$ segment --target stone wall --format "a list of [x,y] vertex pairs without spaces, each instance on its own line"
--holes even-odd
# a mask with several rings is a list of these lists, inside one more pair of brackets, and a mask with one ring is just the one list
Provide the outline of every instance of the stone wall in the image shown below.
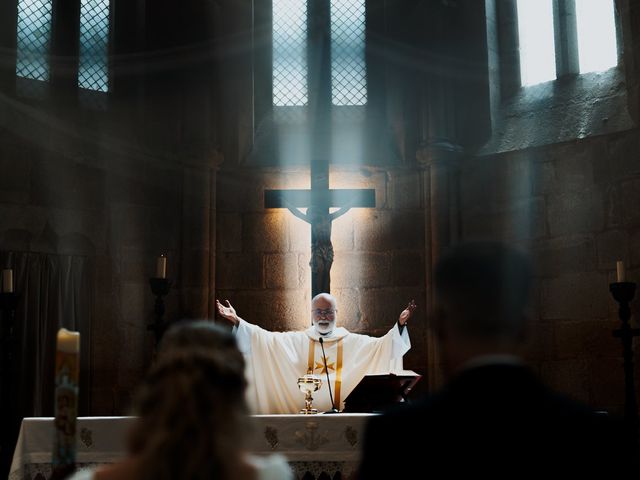
[[[475,158],[464,163],[462,170],[462,221],[464,238],[503,238],[531,251],[537,272],[537,285],[533,298],[533,319],[529,357],[542,377],[554,387],[599,408],[622,412],[624,397],[621,341],[612,336],[612,330],[618,327],[617,305],[610,295],[608,284],[615,281],[615,261],[625,261],[629,281],[639,281],[640,265],[639,244],[640,218],[638,212],[640,171],[639,132],[634,130],[555,145]],[[637,317],[638,301],[631,307]],[[636,359],[640,350],[636,341]]]
[[[376,209],[353,209],[334,221],[332,234],[335,256],[331,274],[331,293],[336,296],[339,310],[338,323],[355,332],[382,336],[392,326],[410,299],[415,299],[420,306],[411,325],[412,349],[405,362],[405,367],[425,373],[426,317],[424,270],[424,219],[420,173],[413,169],[347,168],[331,168],[331,188],[376,188]],[[309,264],[310,252],[310,226],[285,209],[264,209],[263,194],[266,189],[309,188],[308,169],[294,169],[275,172],[240,169],[225,169],[224,165],[218,177],[216,285],[218,298],[230,300],[240,316],[269,330],[297,330],[307,328],[311,322],[310,312],[311,276]]]
[[[244,318],[272,330],[303,329],[310,323],[310,227],[286,210],[264,210],[263,191],[272,188],[309,188],[308,167],[270,168],[259,162],[248,167],[260,118],[256,118],[251,27],[251,2],[220,1],[222,15],[197,13],[204,4],[194,0],[192,10],[166,2],[148,2],[148,12],[135,2],[117,0],[113,59],[114,89],[106,112],[87,111],[52,94],[48,101],[19,98],[15,91],[15,68],[8,59],[0,68],[0,250],[39,251],[52,235],[65,252],[95,257],[95,289],[93,313],[91,414],[121,414],[152,356],[153,340],[145,326],[153,319],[153,298],[148,284],[158,254],[167,253],[173,288],[167,299],[167,319],[213,316],[212,299],[229,299]],[[489,89],[489,76],[499,68],[495,20],[485,30],[481,1],[397,3],[389,52],[401,52],[383,69],[389,92],[380,131],[396,158],[383,158],[374,166],[334,166],[331,171],[332,188],[376,188],[376,208],[354,209],[335,221],[332,290],[339,302],[339,321],[352,331],[383,335],[412,297],[420,305],[410,326],[413,348],[406,358],[405,367],[437,377],[428,330],[430,265],[435,256],[431,237],[432,217],[446,216],[438,239],[474,238],[499,237],[519,244],[533,252],[537,269],[530,360],[548,383],[595,406],[620,411],[623,400],[620,341],[610,335],[617,325],[616,306],[608,292],[618,258],[626,261],[630,280],[639,280],[640,260],[640,170],[638,130],[630,122],[637,118],[638,8],[622,8],[625,71],[591,78],[603,96],[563,96],[572,113],[569,121],[551,96],[561,90],[576,92],[570,81],[539,87],[541,102],[519,103],[506,112],[503,101],[517,103],[518,98],[499,98],[498,82]],[[426,160],[419,166],[420,149],[441,145],[444,138],[455,151],[484,149],[461,163],[459,190],[437,183],[450,175],[429,174]],[[438,24],[461,14],[476,26],[442,33],[468,54],[433,69],[444,40],[423,27],[426,19]],[[433,84],[445,85],[456,111],[429,103]],[[439,128],[444,120],[457,116],[465,122],[463,132]],[[542,103],[555,112],[547,124],[529,108]],[[482,88],[455,87],[448,79],[459,76],[476,80]],[[1,35],[0,42],[8,53],[15,47],[13,35]],[[9,13],[0,16],[1,31],[14,31]],[[433,199],[446,204],[440,213],[431,211]],[[507,115],[489,118],[487,104]],[[410,21],[404,8],[414,4]]]
[[2,129],[0,139],[0,251],[59,253],[90,256],[94,261],[92,338],[83,340],[83,348],[91,349],[92,391],[83,393],[92,397],[90,414],[120,414],[125,411],[130,395],[149,363],[153,349],[153,335],[145,328],[153,319],[154,299],[147,280],[155,274],[155,258],[162,252],[169,256],[168,274],[175,286],[166,299],[166,318],[175,319],[182,316],[199,317],[208,315],[210,197],[210,171],[203,167],[187,167],[175,161],[174,165],[148,158],[102,150],[95,145],[85,148],[75,141],[70,141],[62,152],[57,146],[26,138]]

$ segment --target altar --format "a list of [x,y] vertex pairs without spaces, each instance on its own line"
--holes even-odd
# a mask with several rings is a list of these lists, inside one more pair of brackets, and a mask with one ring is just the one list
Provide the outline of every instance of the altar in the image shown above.
[[[280,453],[287,458],[297,479],[339,478],[344,479],[354,478],[359,459],[365,425],[371,414],[341,414],[330,415],[252,415],[252,430],[248,437],[250,450],[257,454]],[[125,457],[126,437],[129,426],[135,419],[131,417],[80,417],[77,426],[77,468],[85,468],[118,461]],[[36,417],[23,420],[13,457],[9,480],[43,480],[50,477],[53,433],[53,418]]]

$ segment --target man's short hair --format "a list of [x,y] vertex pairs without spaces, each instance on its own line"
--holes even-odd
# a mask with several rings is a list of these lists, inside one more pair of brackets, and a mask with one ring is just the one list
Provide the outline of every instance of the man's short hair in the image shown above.
[[312,306],[318,299],[322,298],[329,302],[330,303],[336,308],[337,302],[334,296],[330,294],[325,292],[321,292],[316,295],[312,298],[311,302]]
[[450,309],[454,309],[456,314],[446,319],[457,332],[464,335],[476,337],[490,337],[513,336],[521,332],[524,321],[524,313],[528,300],[532,277],[532,267],[528,255],[501,242],[478,241],[456,244],[438,262],[435,273],[435,288],[437,300]]

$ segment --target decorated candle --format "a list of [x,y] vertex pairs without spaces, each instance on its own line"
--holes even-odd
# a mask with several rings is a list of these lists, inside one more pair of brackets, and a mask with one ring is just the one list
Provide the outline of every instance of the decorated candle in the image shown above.
[[52,458],[53,478],[61,478],[75,468],[76,452],[76,425],[78,405],[79,365],[80,341],[80,336],[79,332],[70,331],[63,328],[58,331],[57,340],[55,371],[55,391],[54,410],[55,414],[54,431],[54,445]]

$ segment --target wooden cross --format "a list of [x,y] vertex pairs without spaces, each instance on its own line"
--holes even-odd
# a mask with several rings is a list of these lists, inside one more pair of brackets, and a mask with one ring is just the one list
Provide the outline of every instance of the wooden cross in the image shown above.
[[[323,0],[307,2],[309,35],[308,46],[309,115],[312,134],[311,190],[265,190],[265,208],[287,208],[296,216],[311,225],[311,248],[312,296],[330,291],[330,271],[334,257],[331,239],[331,226],[333,221],[351,208],[359,207],[370,208],[375,207],[375,189],[329,189],[329,169],[328,152],[332,144],[331,137],[331,68],[330,3]],[[338,207],[337,211],[330,213],[330,208]],[[300,208],[308,208],[305,214]]]
[[[329,189],[329,169],[328,162],[323,160],[316,160],[311,162],[311,190],[266,190],[264,196],[265,208],[287,208],[297,217],[303,220],[311,225],[311,255],[310,264],[312,275],[312,297],[323,292],[330,293],[330,272],[333,261],[333,247],[331,241],[331,227],[333,220],[344,214],[351,208],[375,208],[375,189]],[[338,207],[337,211],[330,213],[330,208]],[[303,213],[300,208],[307,208],[307,212]]]

